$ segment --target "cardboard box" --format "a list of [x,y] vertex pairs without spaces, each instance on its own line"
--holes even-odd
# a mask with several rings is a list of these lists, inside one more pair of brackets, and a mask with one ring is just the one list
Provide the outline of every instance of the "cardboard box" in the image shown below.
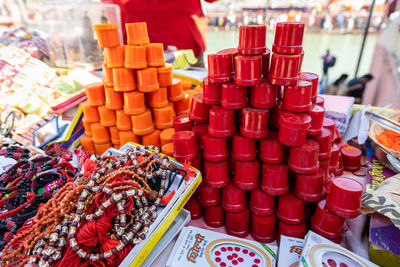
[[293,267],[298,266],[302,252],[304,243],[304,239],[302,239],[281,235],[279,250],[278,261],[278,267]]

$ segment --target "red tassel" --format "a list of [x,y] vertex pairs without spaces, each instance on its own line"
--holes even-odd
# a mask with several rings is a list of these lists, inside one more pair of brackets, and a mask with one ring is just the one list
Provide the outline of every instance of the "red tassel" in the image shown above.
[[187,174],[185,178],[186,182],[190,181],[191,179],[195,177],[196,173],[193,169],[190,169],[191,163],[190,161],[186,160],[185,159],[184,164],[182,169],[186,171]]
[[167,196],[165,196],[160,200],[162,204],[163,203],[164,205],[168,205],[168,204],[172,198],[175,194],[175,190],[172,190],[170,194]]

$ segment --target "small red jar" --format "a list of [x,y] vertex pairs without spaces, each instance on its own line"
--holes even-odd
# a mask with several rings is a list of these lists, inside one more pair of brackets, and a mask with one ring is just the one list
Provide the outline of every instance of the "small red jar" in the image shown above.
[[271,164],[275,164],[284,162],[286,158],[284,146],[278,141],[278,132],[274,131],[271,131],[266,139],[261,139],[260,142],[259,157],[262,162]]
[[289,190],[288,173],[288,166],[285,164],[262,164],[262,176],[261,187],[263,191],[271,195],[282,195],[286,194]]
[[257,158],[256,145],[256,140],[242,136],[239,134],[235,134],[232,139],[232,156],[235,160],[244,161],[249,161],[254,160]]
[[198,194],[198,200],[201,205],[207,207],[216,206],[220,204],[220,189],[218,188],[211,187],[204,183],[203,183],[199,185]]
[[251,106],[262,109],[271,108],[275,107],[277,103],[277,88],[276,86],[271,84],[266,81],[263,81],[263,82],[255,86],[251,87],[251,91],[250,102]]
[[311,107],[311,88],[312,84],[307,81],[300,81],[296,85],[290,86],[285,87],[284,91],[283,100],[283,109],[291,111],[300,112],[309,111]]
[[271,51],[267,48],[266,52],[263,54],[262,55],[262,76],[266,78],[268,74],[270,66],[270,59]]
[[173,145],[174,149],[174,158],[175,156],[179,157],[183,158],[183,157],[188,160],[194,160],[198,155],[198,149],[196,136],[194,132],[190,131],[180,131],[182,132],[175,133],[172,138]]
[[277,213],[277,216],[279,220],[285,223],[292,224],[299,224],[304,222],[305,216],[305,202],[302,200],[296,197],[293,193],[290,192],[287,194],[279,197]]
[[329,129],[323,128],[320,134],[312,137],[312,139],[319,143],[319,159],[321,160],[325,159],[329,159],[331,156],[332,141],[331,137],[332,133]]
[[332,147],[331,151],[331,155],[329,167],[329,173],[333,173],[337,170],[339,161],[339,157],[340,151],[339,147],[335,144],[333,144]]
[[308,112],[308,114],[311,118],[311,127],[308,129],[307,134],[308,135],[318,135],[321,133],[323,126],[323,122],[325,114],[325,109],[322,107],[316,105],[312,105],[311,109]]
[[239,31],[239,38],[238,53],[242,55],[261,55],[267,51],[266,42],[266,33],[267,27],[264,25],[248,25],[244,26],[240,26]]
[[274,214],[267,216],[258,216],[252,213],[251,218],[251,235],[256,241],[265,243],[269,243],[274,241],[276,232],[275,230],[276,224],[276,217]]
[[312,229],[317,233],[327,238],[332,239],[341,239],[344,229],[344,225],[345,219],[335,215],[329,211],[326,207],[326,200],[321,200],[318,204],[314,214],[312,217],[311,222]]
[[323,189],[324,171],[320,167],[317,172],[312,174],[307,175],[303,174],[297,174],[296,179],[295,193],[297,197],[305,201],[318,201],[323,198],[324,194],[323,193]]
[[184,208],[190,212],[191,218],[193,220],[201,218],[203,216],[202,207],[199,203],[196,198],[196,196],[192,196],[185,205]]
[[249,235],[250,231],[250,213],[248,209],[246,209],[242,211],[237,213],[227,212],[225,214],[225,229],[227,234],[243,238]]
[[212,106],[209,112],[209,126],[208,131],[211,136],[218,137],[226,137],[231,136],[233,135],[235,131],[234,116],[234,111],[232,110],[227,110],[222,108],[218,106]]
[[[269,126],[270,128],[277,129],[279,128],[279,124],[280,116],[282,112],[282,101],[279,101],[278,99],[276,106],[270,109],[270,113]],[[278,85],[277,91],[279,91],[279,87]]]
[[323,128],[329,129],[331,132],[331,139],[332,141],[331,140],[332,144],[334,140],[334,134],[336,126],[336,125],[335,121],[329,118],[324,118],[323,123]]
[[197,94],[193,96],[191,104],[190,115],[190,119],[196,122],[200,123],[204,123],[208,122],[209,114],[209,106],[203,102],[203,94]]
[[225,109],[241,109],[247,106],[247,88],[243,86],[240,86],[234,83],[226,83],[221,85],[221,97],[220,101],[221,103],[221,107]]
[[264,109],[257,109],[249,107],[245,107],[247,108],[242,109],[241,114],[242,115],[241,120],[241,125],[240,132],[243,136],[256,139],[263,138],[267,137],[268,133],[268,121],[269,111]]
[[309,115],[301,113],[295,113],[291,112],[283,111],[280,116],[279,124],[280,123],[278,138],[280,142],[287,146],[298,146],[304,143],[306,138],[306,134],[311,124],[311,118]]
[[276,24],[275,36],[274,43],[272,47],[272,51],[276,53],[285,54],[299,54],[302,52],[303,48],[302,44],[304,32],[305,24],[297,22],[280,22]]
[[243,211],[246,207],[247,206],[246,193],[244,190],[238,188],[231,184],[226,185],[222,190],[222,201],[221,201],[223,209],[228,212],[239,212]]
[[318,159],[319,145],[317,142],[309,139],[305,139],[307,140],[301,145],[296,147],[292,147],[290,150],[290,154],[288,164],[289,166],[294,172],[304,174],[311,174],[317,172],[319,165]]
[[202,135],[204,147],[203,153],[203,157],[205,160],[212,161],[221,161],[227,159],[229,156],[228,147],[226,138],[223,138],[213,137],[207,134]]
[[232,81],[234,76],[233,61],[233,57],[231,53],[218,53],[216,54],[212,54],[208,55],[208,78],[209,82],[216,83],[223,83]]
[[229,169],[228,160],[218,161],[220,162],[215,162],[204,160],[204,172],[205,176],[204,179],[207,184],[212,187],[219,188],[223,187],[227,185],[229,181],[229,175],[228,171]]
[[211,83],[208,78],[209,77],[207,77],[203,79],[203,102],[208,105],[217,105],[220,103],[221,91],[221,84],[217,83]]
[[324,107],[324,98],[319,96],[318,95],[314,103],[314,104],[319,106]]
[[234,60],[235,64],[235,78],[234,80],[235,84],[242,86],[252,86],[256,85],[260,83],[262,79],[262,56],[236,56]]
[[252,190],[258,187],[259,183],[259,177],[260,161],[256,160],[252,161],[240,161],[236,160],[235,163],[235,175],[233,179],[233,182],[235,186],[241,189],[246,190]]
[[278,231],[278,236],[277,240],[279,245],[280,240],[280,236],[283,235],[291,237],[299,238],[304,239],[306,232],[306,228],[307,228],[305,223],[298,224],[292,225],[294,224],[287,224],[281,221],[279,222]]
[[301,72],[299,75],[299,79],[301,80],[308,81],[312,83],[312,90],[311,97],[311,101],[314,102],[317,100],[318,88],[318,79],[319,79],[318,75],[313,73],[307,72]]
[[197,124],[192,127],[192,131],[196,134],[197,143],[200,149],[204,149],[204,146],[202,137],[203,135],[208,133],[208,124]]
[[324,183],[326,183],[326,181],[329,175],[329,169],[330,161],[329,159],[325,159],[323,160],[319,160],[319,165],[320,169],[322,169],[324,173]]
[[301,59],[300,55],[289,55],[279,54],[273,53],[271,57],[271,63],[270,70],[268,75],[268,79],[270,83],[277,85],[285,85],[283,86],[293,85],[297,84],[300,64],[300,59]]
[[204,207],[204,220],[207,225],[214,228],[222,227],[224,224],[225,219],[224,212],[221,206],[215,206],[211,207]]
[[190,121],[189,115],[180,115],[182,116],[178,116],[173,119],[173,125],[175,132],[186,131],[192,131],[193,123],[191,119]]
[[275,209],[275,197],[264,192],[261,188],[257,188],[257,189],[251,191],[249,207],[251,211],[254,215],[261,216],[267,216],[273,214]]
[[339,153],[339,156],[337,168],[335,172],[334,171],[334,176],[337,177],[343,175],[344,169],[342,155],[343,154]]
[[358,171],[360,169],[361,165],[361,161],[362,151],[359,149],[355,147],[349,145],[342,148],[341,149],[342,158],[343,162],[344,170],[352,172]]
[[339,177],[332,180],[329,193],[326,199],[326,206],[330,211],[338,216],[346,218],[352,218],[358,216],[360,212],[361,199],[363,192],[363,188],[362,184],[355,180],[348,178],[343,177]]

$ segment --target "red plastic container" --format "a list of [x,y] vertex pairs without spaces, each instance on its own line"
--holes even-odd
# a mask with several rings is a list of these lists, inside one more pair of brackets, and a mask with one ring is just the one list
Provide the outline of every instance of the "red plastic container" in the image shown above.
[[[269,126],[270,128],[277,129],[279,128],[279,124],[280,116],[282,112],[282,101],[279,101],[278,99],[276,106],[270,109],[270,113]],[[277,88],[277,91],[279,91],[279,88]]]
[[329,170],[330,160],[328,159],[324,159],[326,160],[319,160],[319,165],[320,163],[319,167],[324,171],[324,183],[326,183],[326,181],[329,175]]
[[300,81],[296,85],[290,86],[285,87],[284,91],[283,100],[283,109],[296,112],[302,112],[309,111],[311,107],[311,90],[312,84],[307,81]]
[[318,157],[319,149],[319,144],[315,141],[309,139],[305,139],[307,140],[301,145],[296,147],[292,147],[290,150],[288,165],[294,172],[302,174],[311,174],[317,172],[319,167]]
[[211,207],[204,207],[204,220],[207,225],[214,228],[222,227],[224,224],[225,219],[224,212],[221,206],[215,206]]
[[339,153],[339,157],[337,170],[334,172],[334,176],[337,177],[343,175],[344,169],[342,155],[343,154]]
[[274,43],[272,47],[272,51],[276,53],[285,54],[299,54],[302,52],[303,48],[302,44],[304,32],[305,24],[298,22],[280,22],[276,24],[275,36]]
[[209,82],[216,83],[223,83],[232,81],[234,77],[233,60],[233,55],[230,53],[218,53],[216,54],[212,54],[208,55],[208,78]]
[[293,193],[290,192],[287,194],[279,197],[278,205],[277,214],[278,219],[283,222],[289,224],[299,224],[304,222],[305,216],[305,202],[302,200],[296,197]]
[[339,145],[338,147],[335,143],[334,145],[333,143],[331,151],[331,155],[329,167],[329,173],[333,173],[337,170],[339,161],[339,156],[340,152]]
[[323,128],[329,129],[331,132],[331,138],[333,144],[334,138],[334,132],[335,134],[336,125],[335,121],[329,118],[324,118],[323,123]]
[[341,149],[342,158],[344,167],[344,170],[354,172],[359,170],[361,166],[361,161],[362,151],[359,149],[355,147],[349,145],[342,148]]
[[323,122],[325,114],[325,109],[322,107],[316,105],[312,105],[311,109],[308,112],[308,114],[311,118],[311,127],[308,129],[307,134],[308,135],[318,135],[321,133],[323,126]]
[[339,177],[332,180],[329,193],[326,199],[326,205],[330,212],[334,213],[338,216],[346,218],[352,218],[358,216],[360,212],[361,200],[363,189],[362,184],[355,180],[348,178],[343,177]]
[[241,125],[240,132],[243,136],[251,138],[258,139],[267,137],[268,133],[268,121],[269,111],[265,109],[258,109],[247,107],[241,110]]
[[298,238],[304,239],[306,232],[306,228],[307,228],[305,223],[297,224],[295,225],[291,224],[287,224],[281,221],[279,222],[278,231],[278,236],[277,240],[279,245],[280,237],[282,235]]
[[308,81],[312,83],[312,90],[311,97],[311,101],[314,102],[317,100],[318,88],[318,79],[319,79],[318,75],[313,73],[307,72],[301,72],[299,75],[299,79],[301,80]]
[[251,211],[254,215],[261,216],[267,216],[273,214],[275,209],[275,197],[264,192],[261,188],[257,188],[257,189],[251,191],[249,207]]
[[295,113],[291,112],[283,111],[280,116],[279,124],[280,123],[278,138],[280,142],[287,146],[298,146],[304,143],[306,138],[306,134],[311,124],[311,118],[309,115],[301,113]]
[[234,60],[235,64],[235,78],[234,80],[235,84],[242,86],[252,86],[256,85],[260,83],[262,79],[262,56],[236,56]]
[[268,74],[270,66],[270,61],[271,51],[267,48],[266,52],[263,54],[262,55],[262,76],[266,78]]
[[202,135],[204,147],[203,153],[203,157],[205,160],[212,161],[221,161],[227,159],[229,156],[228,147],[226,138],[223,138],[213,137],[207,134]]
[[203,94],[197,94],[193,96],[191,104],[190,113],[190,119],[196,122],[200,123],[204,123],[208,122],[209,110],[209,106],[203,102]]
[[318,95],[314,103],[314,104],[319,106],[324,107],[324,98],[319,96]]
[[295,193],[297,197],[305,201],[318,201],[322,199],[324,195],[323,191],[324,169],[319,168],[317,172],[312,174],[307,175],[303,174],[297,174],[296,179]]
[[257,157],[256,144],[256,140],[242,136],[239,134],[235,134],[232,139],[232,156],[235,160],[244,161],[248,161],[255,160]]
[[289,190],[288,173],[288,166],[285,164],[262,164],[262,176],[261,187],[263,191],[271,195],[282,195],[286,194]]
[[226,83],[221,85],[221,97],[220,101],[221,103],[221,107],[225,109],[241,109],[247,106],[247,88],[243,86],[240,86],[234,83]]
[[246,209],[242,211],[237,213],[227,212],[225,214],[225,229],[227,234],[243,238],[249,235],[250,231],[250,213],[248,209]]
[[179,157],[184,158],[188,160],[193,160],[197,158],[198,156],[198,149],[196,136],[194,132],[190,131],[180,131],[182,132],[175,133],[172,138],[173,145],[174,149],[174,157]]
[[266,33],[267,27],[264,25],[248,25],[239,27],[239,38],[238,53],[242,55],[261,55],[267,51],[266,42]]
[[227,110],[222,108],[218,106],[212,106],[209,112],[209,126],[208,131],[211,136],[218,137],[226,137],[231,136],[233,135],[235,131],[234,116],[234,111],[232,110]]
[[344,229],[344,225],[345,219],[335,215],[329,211],[326,207],[326,200],[321,200],[318,204],[314,214],[312,217],[311,222],[312,229],[317,233],[327,238],[332,239],[341,239]]
[[319,143],[319,160],[328,159],[331,157],[331,151],[332,147],[331,136],[332,134],[330,130],[325,128],[323,128],[320,134],[312,137],[312,139]]
[[219,188],[223,187],[227,185],[229,181],[229,172],[228,174],[229,167],[228,160],[218,161],[220,162],[215,162],[204,160],[204,172],[205,176],[204,179],[206,183],[210,186],[215,188]]
[[189,211],[191,215],[191,219],[193,220],[201,218],[203,215],[202,207],[197,200],[195,196],[192,196],[188,201],[184,207],[185,209]]
[[198,199],[199,203],[203,206],[208,207],[216,206],[220,204],[220,189],[211,187],[204,183],[201,183],[198,189]]
[[217,105],[220,103],[221,93],[221,84],[217,83],[211,83],[208,78],[209,77],[207,77],[203,79],[203,102],[208,105]]
[[274,164],[280,163],[284,162],[286,158],[285,149],[283,145],[278,141],[278,132],[274,131],[271,131],[266,139],[260,139],[259,156],[260,160],[265,163]]
[[202,137],[203,135],[208,133],[208,124],[197,124],[192,127],[192,131],[196,134],[197,143],[200,149],[204,149],[204,146]]
[[276,224],[276,217],[274,214],[267,216],[258,216],[252,213],[251,218],[251,235],[256,241],[265,243],[269,243],[274,241],[276,232],[275,230]]
[[260,161],[256,160],[252,161],[240,161],[236,160],[235,163],[235,175],[233,179],[233,182],[235,186],[241,189],[246,190],[253,190],[258,187],[259,183],[259,177]]
[[222,202],[221,200],[222,207],[225,211],[230,212],[239,212],[243,211],[246,207],[247,206],[246,193],[244,190],[238,188],[231,184],[226,185],[222,190]]
[[255,86],[251,87],[251,91],[250,102],[251,106],[262,109],[271,108],[275,107],[277,103],[277,88],[276,86],[271,84],[266,81],[264,81],[259,84]]
[[285,85],[283,86],[293,85],[297,84],[301,58],[300,55],[289,55],[279,54],[273,53],[271,57],[271,63],[270,70],[268,75],[268,79],[270,83],[277,85]]
[[189,115],[180,115],[182,116],[178,116],[173,119],[173,125],[175,132],[186,131],[191,131],[193,126],[193,123],[191,119],[190,121]]

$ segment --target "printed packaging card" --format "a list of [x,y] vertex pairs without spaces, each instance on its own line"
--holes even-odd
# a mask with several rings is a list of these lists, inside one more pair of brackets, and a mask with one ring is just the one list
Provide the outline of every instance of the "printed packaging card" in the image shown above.
[[276,266],[277,247],[266,244],[253,241],[195,227],[191,226],[184,228],[181,232],[179,237],[172,251],[175,252],[169,257],[166,267],[184,267],[199,266],[226,267],[230,266],[241,267],[263,267]]
[[279,250],[278,259],[278,267],[293,267],[298,266],[302,252],[304,243],[304,239],[302,239],[281,235]]

